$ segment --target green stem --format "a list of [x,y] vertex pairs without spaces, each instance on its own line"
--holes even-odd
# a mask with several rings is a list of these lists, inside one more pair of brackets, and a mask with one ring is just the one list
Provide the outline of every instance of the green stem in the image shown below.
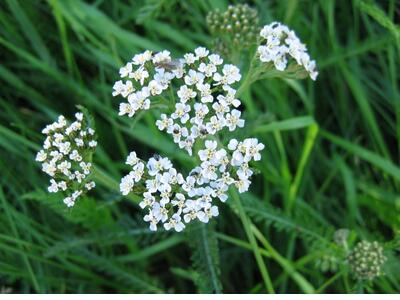
[[251,230],[251,224],[242,205],[239,197],[236,191],[233,191],[231,194],[236,204],[237,209],[243,225],[251,246],[258,266],[265,285],[266,289],[269,293],[275,293],[271,280],[261,254],[255,237]]
[[236,96],[239,97],[243,94],[254,81],[254,72],[253,74],[255,64],[257,57],[257,53],[255,53],[252,58],[250,64],[250,66],[246,74],[245,78],[243,82],[239,88],[237,92]]
[[290,213],[292,209],[295,202],[304,172],[306,166],[309,158],[317,136],[319,129],[319,127],[317,123],[310,125],[309,130],[308,128],[306,139],[303,150],[297,170],[294,180],[289,189],[288,203],[286,209]]
[[338,279],[343,273],[344,272],[339,272],[327,280],[324,284],[315,291],[316,294],[318,294],[322,292],[330,285]]
[[285,271],[286,271],[305,293],[314,293],[315,289],[301,274],[297,272],[290,262],[287,260],[276,251],[262,234],[252,223],[251,225],[251,230],[257,238],[263,245],[267,251],[271,254],[271,257],[279,263]]

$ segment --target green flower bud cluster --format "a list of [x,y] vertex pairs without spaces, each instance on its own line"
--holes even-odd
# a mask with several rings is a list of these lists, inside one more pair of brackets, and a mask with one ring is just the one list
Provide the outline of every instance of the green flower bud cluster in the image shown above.
[[339,263],[340,263],[337,257],[331,254],[326,254],[321,257],[322,258],[317,259],[315,263],[316,267],[320,269],[323,272],[331,272],[333,273],[337,271],[339,267]]
[[246,4],[238,4],[236,5],[230,5],[226,11],[222,12],[218,10],[213,11],[208,14],[206,20],[209,29],[213,36],[217,38],[216,43],[220,48],[222,43],[231,47],[235,47],[239,46],[242,48],[248,47],[257,42],[257,38],[260,30],[258,12]]
[[371,280],[376,277],[381,275],[381,268],[386,260],[386,258],[383,253],[383,248],[376,242],[361,241],[355,246],[353,250],[348,257],[348,261],[351,269],[355,277],[362,280]]

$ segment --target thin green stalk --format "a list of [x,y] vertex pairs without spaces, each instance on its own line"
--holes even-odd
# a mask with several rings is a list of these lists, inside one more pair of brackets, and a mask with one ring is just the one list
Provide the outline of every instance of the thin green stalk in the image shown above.
[[294,205],[297,195],[301,182],[304,172],[305,168],[310,157],[311,152],[315,142],[319,129],[319,125],[315,123],[311,124],[307,132],[306,140],[297,170],[294,180],[292,184],[289,189],[289,196],[287,206],[287,212],[291,211]]
[[333,283],[339,278],[343,275],[343,272],[339,272],[330,278],[314,292],[317,294],[319,294],[323,292],[327,287]]
[[[233,245],[249,250],[253,250],[252,245],[240,239],[235,238],[224,234],[222,233],[215,233],[216,237],[221,240],[232,244]],[[259,249],[261,254],[266,257],[271,257],[271,255],[264,249]]]
[[237,209],[243,225],[251,246],[258,266],[265,285],[266,289],[269,293],[275,293],[272,282],[262,257],[255,237],[251,230],[251,224],[244,209],[242,205],[239,197],[236,191],[233,191],[231,194],[236,204]]
[[314,293],[315,289],[300,273],[298,273],[288,260],[287,260],[276,251],[258,229],[251,223],[251,230],[256,238],[261,242],[267,251],[271,254],[272,258],[278,262],[282,267],[292,278],[305,293]]

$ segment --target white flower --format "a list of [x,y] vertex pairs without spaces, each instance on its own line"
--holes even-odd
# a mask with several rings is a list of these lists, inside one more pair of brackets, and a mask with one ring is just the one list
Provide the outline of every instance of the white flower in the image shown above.
[[120,68],[119,73],[121,78],[126,77],[132,72],[132,63],[127,63],[126,65]]
[[163,208],[164,207],[170,202],[170,197],[172,196],[171,189],[172,189],[170,185],[168,184],[164,184],[159,187],[160,197],[160,204]]
[[228,86],[224,86],[224,90],[228,91],[226,96],[222,95],[218,95],[217,99],[218,99],[220,103],[224,102],[225,104],[229,106],[232,105],[236,108],[241,104],[240,100],[236,99],[235,100],[236,91]]
[[223,59],[217,54],[212,54],[208,56],[210,63],[211,63],[216,66],[221,65],[223,63]]
[[163,90],[167,89],[169,85],[171,80],[174,78],[174,74],[169,72],[165,72],[165,70],[163,69],[156,69],[156,73],[154,76],[154,80],[156,80],[160,85],[163,89]]
[[80,162],[80,164],[79,164],[82,169],[84,174],[87,175],[91,172],[90,171],[92,164],[90,162],[86,163],[84,162]]
[[172,167],[172,163],[171,162],[168,158],[157,157],[153,157],[148,161],[147,166],[149,173],[150,176],[154,176],[155,175],[162,171],[168,170]]
[[112,96],[114,96],[114,97],[121,94],[124,90],[125,86],[121,80],[114,82]]
[[210,121],[206,123],[206,127],[209,134],[214,134],[219,131],[225,126],[226,122],[227,121],[223,118],[217,118],[216,116],[212,116],[210,119]]
[[96,185],[94,181],[92,181],[85,184],[86,191],[87,189],[88,191],[94,188]]
[[132,94],[128,96],[128,101],[132,107],[132,109],[136,111],[140,109],[146,110],[150,108],[150,100],[146,97],[149,97],[149,92],[148,88],[143,88],[142,90]]
[[83,147],[84,146],[84,142],[83,139],[79,138],[75,138],[74,140],[77,146],[79,147]]
[[178,125],[179,124],[174,124],[174,125],[169,127],[167,130],[167,132],[173,135],[174,141],[175,143],[179,143],[181,138],[182,137],[186,137],[188,136],[188,132],[187,128],[183,127],[183,128]]
[[62,173],[66,175],[70,174],[71,162],[64,160],[66,161],[64,161],[57,165],[57,169]]
[[62,181],[58,182],[58,188],[63,191],[66,191],[67,189],[67,183],[65,181]]
[[168,171],[163,174],[164,175],[168,177],[168,182],[172,184],[177,184],[181,185],[184,181],[183,177],[181,173],[178,173],[176,169],[171,167]]
[[204,223],[208,223],[210,218],[215,217],[219,215],[218,207],[217,206],[213,206],[209,208],[206,208],[203,212],[203,210],[198,212],[197,215],[198,219],[202,222]]
[[152,52],[148,50],[145,51],[145,52],[138,54],[135,55],[132,59],[133,64],[136,65],[144,65],[147,61],[151,60]]
[[144,171],[144,164],[145,163],[139,162],[133,167],[133,171],[130,173],[133,178],[135,182],[139,182],[141,179],[143,175]]
[[206,48],[202,47],[199,47],[195,49],[195,53],[198,59],[199,58],[203,58],[208,56],[209,52]]
[[179,232],[183,230],[185,227],[185,225],[181,222],[181,218],[178,214],[174,214],[169,221],[169,222],[164,223],[164,227],[166,230],[175,229],[175,231]]
[[184,140],[179,141],[179,144],[178,144],[181,149],[185,149],[191,157],[192,153],[192,149],[195,141],[195,139],[190,135]]
[[151,193],[147,192],[146,191],[143,195],[144,198],[143,199],[139,204],[139,205],[143,210],[146,207],[151,206],[155,202],[155,198]]
[[211,91],[210,84],[206,83],[205,84],[201,83],[198,83],[196,86],[199,91],[200,91],[201,95],[201,102],[206,103],[214,102],[213,101],[214,99],[211,93]]
[[205,178],[211,180],[216,180],[218,177],[217,172],[216,174],[217,169],[215,165],[212,163],[208,161],[205,161],[201,163],[201,166],[202,170],[201,175]]
[[217,67],[213,64],[211,63],[209,64],[201,63],[199,66],[198,70],[203,73],[204,73],[206,77],[210,77],[217,71]]
[[187,122],[189,118],[189,116],[188,111],[189,113],[191,109],[189,105],[186,105],[182,103],[177,103],[175,106],[176,109],[174,113],[172,113],[171,117],[174,119],[180,119],[181,123],[183,124]]
[[77,182],[80,183],[81,183],[86,176],[84,176],[86,175],[78,171],[75,171],[74,173],[74,177]]
[[188,76],[187,74],[184,78],[185,83],[189,86],[198,84],[199,83],[203,83],[205,76],[200,72],[196,72],[196,71],[191,69],[190,71],[189,69]]
[[53,177],[55,174],[56,170],[57,170],[55,165],[53,164],[55,163],[48,163],[46,162],[42,164],[42,171],[46,173],[50,176]]
[[230,132],[236,129],[236,127],[240,127],[240,128],[244,127],[244,121],[245,120],[241,119],[240,120],[241,112],[235,109],[230,112],[232,113],[227,113],[225,117],[226,121],[226,126],[228,126]]
[[70,159],[74,161],[79,162],[82,160],[82,157],[77,150],[73,150],[69,156]]
[[[71,143],[69,142],[63,142],[65,143],[60,143],[57,145],[59,150],[62,154],[66,154],[70,153],[71,147]],[[73,151],[77,152],[76,150]]]
[[59,188],[58,183],[53,179],[50,180],[51,185],[48,187],[48,191],[51,193],[55,193],[58,192]]
[[258,141],[256,138],[252,138],[250,139],[246,139],[244,142],[245,147],[246,145],[246,155],[250,157],[250,159],[252,159],[256,161],[258,161],[261,159],[261,155],[259,152],[263,150],[265,147],[262,143],[258,143]]
[[213,182],[211,183],[211,187],[213,187],[215,191],[216,197],[220,199],[220,201],[225,202],[228,198],[228,197],[226,193],[228,189],[228,184],[227,184],[222,181],[220,182]]
[[181,193],[176,193],[175,198],[175,199],[171,201],[171,202],[173,206],[177,206],[179,209],[179,210],[183,209],[183,208],[185,205],[185,200],[186,200],[185,196]]
[[217,116],[217,117],[222,118],[224,114],[225,113],[229,111],[229,107],[227,106],[226,102],[220,101],[221,102],[217,102],[213,103],[212,107],[214,110]]
[[39,162],[42,162],[46,160],[47,158],[47,153],[43,150],[41,150],[37,153],[36,158],[35,160]]
[[196,56],[192,53],[188,53],[184,55],[184,59],[186,64],[190,65],[196,63],[194,62],[198,60],[198,57]]
[[75,202],[75,201],[76,200],[71,197],[67,197],[65,198],[64,198],[63,202],[68,206],[66,207],[70,207],[74,206]]
[[158,82],[155,80],[151,80],[153,81],[150,81],[148,86],[150,94],[154,96],[155,95],[159,95],[161,94],[163,90],[163,86]]
[[145,215],[143,219],[145,219],[143,220],[150,223],[149,227],[151,231],[156,231],[157,229],[157,225],[159,221],[155,215],[154,214],[153,210],[150,210],[148,215]]
[[197,202],[190,199],[188,200],[187,200],[185,204],[186,204],[185,208],[183,209],[184,217],[184,221],[187,223],[197,218],[197,213],[199,209]]
[[[190,193],[188,192],[192,191],[196,183],[196,181],[195,177],[191,176],[188,176],[185,180],[182,185],[182,189],[187,192]],[[193,195],[188,195],[191,196]]]
[[126,114],[128,117],[132,117],[135,113],[135,111],[129,103],[120,103],[119,108],[119,115],[122,116]]
[[130,175],[125,175],[121,180],[120,186],[120,190],[123,196],[124,195],[128,195],[131,191],[134,185],[134,180],[132,176]]
[[153,63],[155,64],[166,63],[170,62],[171,60],[170,52],[168,50],[164,50],[154,55],[153,59]]
[[201,161],[206,161],[215,159],[214,158],[216,153],[217,143],[216,141],[208,140],[206,142],[205,140],[205,145],[206,149],[202,150],[199,151],[198,154]]
[[131,151],[133,152],[130,152],[126,160],[126,164],[132,166],[136,165],[139,161],[139,160],[135,151]]
[[158,203],[156,203],[158,202],[154,203],[152,208],[152,212],[155,218],[160,221],[165,222],[167,219],[168,221],[168,212],[166,208],[162,206]]
[[243,178],[239,178],[236,182],[235,180],[235,185],[240,193],[246,192],[248,189],[250,184],[251,184],[250,180],[246,177],[241,177]]
[[232,84],[238,81],[240,81],[241,77],[240,71],[236,66],[229,64],[224,65],[222,72],[224,74],[222,75],[219,73],[215,73],[213,77],[213,78],[216,82],[216,85],[220,84],[224,85],[228,84]]
[[157,120],[156,123],[156,125],[160,131],[164,131],[163,130],[168,128],[172,126],[173,124],[173,120],[172,118],[168,118],[166,114],[161,114],[161,120]]
[[75,112],[75,117],[78,121],[82,122],[83,120],[83,113],[79,112],[77,112],[76,114]]
[[235,139],[231,139],[228,144],[228,149],[233,151],[234,149],[235,151],[238,145],[238,141]]
[[195,103],[194,107],[195,111],[195,117],[191,119],[191,122],[198,125],[202,124],[205,117],[209,112],[208,106],[204,104],[199,103]]
[[195,97],[196,97],[197,93],[193,91],[193,90],[189,88],[185,85],[182,85],[178,91],[177,94],[180,99],[180,100],[182,103],[186,103],[189,100]]

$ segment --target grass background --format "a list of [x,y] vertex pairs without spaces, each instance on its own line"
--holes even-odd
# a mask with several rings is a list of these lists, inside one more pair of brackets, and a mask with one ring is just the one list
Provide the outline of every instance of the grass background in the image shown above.
[[[400,103],[399,84],[400,30],[398,25],[400,10],[397,0],[373,1],[324,0],[248,1],[259,10],[262,25],[277,20],[287,23],[308,46],[311,56],[317,60],[320,76],[316,82],[273,79],[256,83],[243,97],[245,105],[244,115],[248,125],[244,135],[258,137],[267,147],[250,191],[239,196],[232,192],[227,203],[220,206],[221,215],[211,224],[194,226],[182,234],[148,231],[135,197],[125,198],[118,191],[119,180],[126,171],[123,162],[129,150],[135,149],[145,157],[158,153],[170,157],[183,169],[189,165],[188,157],[154,127],[155,114],[140,115],[134,120],[117,116],[118,101],[111,97],[112,86],[118,75],[118,68],[138,51],[170,49],[176,57],[200,45],[211,46],[204,17],[210,9],[227,7],[229,1],[217,0],[174,1],[170,0],[105,1],[57,0],[40,1],[2,0],[0,6],[0,286],[12,287],[14,292],[28,293],[169,292],[181,293],[202,292],[248,293],[365,292],[395,293],[400,291],[399,229],[400,225]],[[95,156],[97,189],[70,211],[57,198],[46,193],[48,179],[33,158],[43,140],[40,130],[60,114],[71,116],[77,104],[85,105],[95,116],[100,145]],[[388,261],[384,267],[384,275],[372,282],[357,282],[344,261],[345,253],[333,241],[333,233],[340,228],[350,229],[349,248],[358,240],[378,241],[384,245]]]

